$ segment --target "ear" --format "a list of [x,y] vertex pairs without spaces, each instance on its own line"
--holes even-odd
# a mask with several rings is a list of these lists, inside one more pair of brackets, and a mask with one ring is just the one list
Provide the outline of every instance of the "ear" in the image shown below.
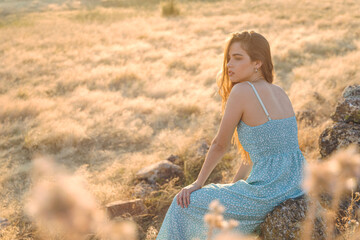
[[254,60],[254,64],[256,68],[261,68],[262,64],[262,61],[260,60],[256,60],[255,62]]

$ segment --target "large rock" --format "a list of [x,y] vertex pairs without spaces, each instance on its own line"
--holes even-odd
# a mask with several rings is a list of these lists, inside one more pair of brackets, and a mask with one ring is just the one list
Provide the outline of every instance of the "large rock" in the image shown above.
[[360,122],[360,97],[357,98],[353,97],[351,98],[344,99],[340,102],[339,102],[336,108],[335,113],[332,114],[331,117],[333,121],[338,122],[342,121],[345,122],[353,122],[359,124]]
[[[307,213],[306,213],[310,200],[304,195],[296,199],[289,199],[274,208],[266,217],[264,221],[260,226],[260,237],[264,240],[283,240],[300,239],[301,227]],[[325,238],[325,224],[323,220],[320,216],[320,212],[323,210],[320,204],[318,204],[317,209],[318,210],[317,217],[315,220],[315,229],[313,229],[312,239],[320,240]]]
[[151,184],[153,184],[157,183],[162,184],[166,182],[168,180],[175,177],[180,177],[181,179],[184,175],[182,169],[178,166],[174,164],[167,160],[164,160],[146,167],[142,169],[137,172],[136,177],[139,180],[145,180]]
[[[325,129],[321,134],[319,138],[319,142],[320,152],[322,160],[327,158],[336,151],[341,148],[345,148],[351,144],[354,143],[360,146],[360,85],[355,84],[345,88],[342,95],[342,99],[339,100],[334,113],[330,116],[334,122],[331,126]],[[337,224],[335,228],[337,234],[340,234],[340,230],[346,223],[343,217],[348,214],[348,208],[351,204],[352,198],[351,194],[345,194],[345,193],[338,207],[337,218]],[[321,202],[326,208],[330,207],[332,196],[328,193],[323,193],[321,196]],[[360,207],[360,203],[355,201],[351,206],[352,216]],[[355,192],[360,191],[360,183],[358,180]]]
[[338,122],[333,124],[329,127],[324,130],[320,135],[319,140],[320,153],[322,158],[326,158],[327,157],[336,150],[346,147],[352,143],[357,143],[360,147],[360,124],[342,122]]
[[356,97],[359,98],[360,96],[360,85],[358,84],[353,84],[355,85],[351,85],[345,88],[343,92],[343,97],[346,98]]
[[335,111],[336,112],[331,115],[332,120],[336,122],[351,122],[359,124],[360,122],[360,85],[351,85],[353,86],[348,86],[343,92],[343,97],[338,103]]
[[322,158],[326,158],[333,152],[341,148],[346,147],[352,143],[357,143],[360,147],[360,85],[352,85],[345,88],[342,94],[342,99],[339,100],[334,113],[330,116],[334,123],[323,131],[320,136],[319,141],[320,153]]

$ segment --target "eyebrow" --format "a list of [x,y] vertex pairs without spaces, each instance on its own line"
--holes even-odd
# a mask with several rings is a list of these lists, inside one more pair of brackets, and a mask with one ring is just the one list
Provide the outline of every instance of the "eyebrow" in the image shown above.
[[[237,56],[235,55],[243,56],[243,55],[239,53],[236,53],[232,54],[232,56]],[[229,57],[229,54],[228,55]]]

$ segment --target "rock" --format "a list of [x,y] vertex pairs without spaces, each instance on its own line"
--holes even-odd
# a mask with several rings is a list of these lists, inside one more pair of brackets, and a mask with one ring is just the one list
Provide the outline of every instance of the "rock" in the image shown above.
[[326,102],[326,100],[322,95],[315,91],[312,96],[316,101],[317,103],[322,104]]
[[352,98],[348,99],[344,99],[340,102],[338,104],[334,113],[330,116],[333,121],[338,122],[342,121],[345,122],[351,122],[359,124],[360,122],[360,98]]
[[0,217],[0,230],[4,227],[8,226],[9,224],[8,220],[5,218]]
[[[302,221],[304,220],[307,213],[307,207],[309,203],[309,199],[304,195],[300,197],[295,199],[288,199],[277,206],[267,215],[264,221],[260,226],[260,237],[264,240],[274,240],[272,239],[283,240],[300,239],[301,228],[302,226]],[[315,222],[315,229],[313,229],[313,234],[312,239],[320,240],[321,239],[325,239],[325,224],[319,213],[323,210],[320,204],[318,204],[318,213]]]
[[360,147],[360,124],[353,123],[337,122],[324,130],[320,135],[319,140],[319,145],[321,157],[324,158],[328,157],[332,152],[336,150],[347,146],[352,143],[357,143]]
[[199,146],[196,153],[197,153],[197,155],[204,157],[205,157],[209,149],[209,146],[205,140],[201,140],[203,141],[200,141]]
[[106,209],[107,213],[110,218],[111,219],[115,217],[122,216],[126,214],[130,214],[131,216],[135,216],[143,213],[147,213],[147,208],[146,210],[144,203],[143,205],[143,200],[139,199],[133,199],[135,200],[123,201],[117,201],[110,203],[106,205]]
[[170,162],[174,163],[179,160],[179,156],[171,154],[166,160],[170,161]]
[[343,98],[357,97],[358,99],[360,96],[360,85],[356,84],[352,85],[351,85],[345,88],[342,94],[343,96]]
[[165,181],[175,177],[180,177],[181,179],[184,175],[184,174],[181,168],[167,160],[164,160],[146,167],[142,169],[137,172],[136,177],[139,180],[145,180],[152,184],[158,183],[163,184]]
[[336,107],[335,114],[334,112],[331,116],[332,120],[336,122],[351,122],[359,124],[360,122],[360,85],[355,85],[351,86],[348,86],[343,92],[343,97],[338,103]]
[[303,111],[298,111],[296,114],[296,118],[298,121],[302,121],[306,123],[308,125],[313,124],[315,121],[315,111],[313,110],[307,110]]
[[134,188],[134,192],[132,196],[136,198],[144,198],[148,195],[155,190],[157,190],[157,186],[154,184],[149,184],[143,181],[139,182]]
[[324,130],[321,134],[319,138],[319,144],[321,157],[324,158],[328,157],[332,152],[340,148],[347,147],[349,144],[354,143],[358,144],[360,147],[360,85],[355,84],[345,88],[342,94],[342,99],[338,103],[336,107],[335,111],[330,117],[335,123],[330,126]]

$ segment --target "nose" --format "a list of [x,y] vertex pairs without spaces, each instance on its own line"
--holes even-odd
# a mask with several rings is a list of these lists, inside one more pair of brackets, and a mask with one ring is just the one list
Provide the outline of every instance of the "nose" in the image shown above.
[[227,64],[228,69],[231,65],[230,62],[231,64],[231,60],[229,60]]

